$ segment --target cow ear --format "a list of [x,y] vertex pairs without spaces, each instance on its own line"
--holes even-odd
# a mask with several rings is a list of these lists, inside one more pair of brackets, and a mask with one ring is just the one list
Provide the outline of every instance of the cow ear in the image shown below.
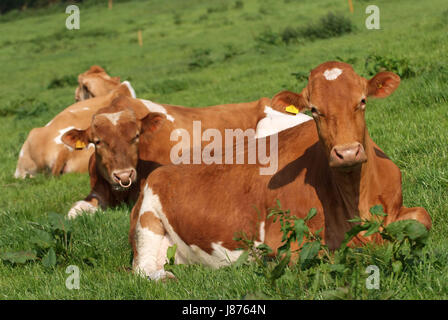
[[147,132],[149,133],[153,133],[160,129],[163,125],[166,120],[166,116],[164,114],[155,112],[151,112],[145,117],[141,120],[141,131],[145,133]]
[[289,91],[283,91],[275,95],[272,101],[272,107],[279,111],[284,112],[286,108],[292,105],[298,109],[298,111],[302,111],[309,106],[305,96],[305,88],[300,94]]
[[133,97],[132,93],[129,88],[126,84],[123,83],[121,84],[113,90],[113,96],[114,98],[122,96]]
[[377,74],[372,78],[368,82],[368,96],[373,96],[379,98],[384,98],[388,96],[395,91],[398,87],[400,83],[400,77],[392,72],[381,72]]
[[61,139],[63,143],[72,148],[78,150],[80,150],[88,147],[89,141],[89,129],[86,130],[72,129],[63,134],[63,135]]
[[86,72],[91,73],[101,73],[106,71],[101,67],[97,65],[92,65],[88,71]]

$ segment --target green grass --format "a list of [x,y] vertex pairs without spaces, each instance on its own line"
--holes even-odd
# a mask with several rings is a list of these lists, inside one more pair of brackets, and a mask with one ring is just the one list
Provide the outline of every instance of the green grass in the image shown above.
[[[18,153],[30,129],[44,125],[74,100],[73,78],[95,63],[105,67],[110,74],[131,81],[139,97],[163,103],[198,106],[255,100],[263,96],[271,96],[284,89],[298,91],[306,84],[290,73],[307,72],[322,62],[337,59],[352,60],[358,73],[367,77],[364,61],[371,54],[397,60],[406,59],[416,72],[415,76],[403,80],[398,90],[390,98],[368,102],[367,121],[370,135],[402,170],[404,205],[425,207],[434,221],[425,257],[420,264],[398,275],[392,273],[382,274],[380,291],[366,290],[363,259],[349,275],[350,283],[343,283],[318,266],[306,272],[287,271],[276,287],[271,287],[265,279],[257,274],[255,265],[212,270],[201,266],[181,266],[176,268],[178,280],[165,283],[149,282],[129,272],[131,253],[127,240],[130,208],[124,206],[74,221],[73,242],[67,256],[52,269],[46,269],[39,262],[20,265],[0,262],[0,299],[213,299],[249,297],[319,299],[328,297],[328,291],[347,286],[349,293],[343,297],[367,299],[448,299],[448,262],[446,236],[448,232],[448,86],[448,6],[445,0],[434,0],[430,3],[418,0],[375,1],[381,11],[381,30],[367,30],[364,26],[366,2],[354,1],[355,13],[351,15],[346,1],[269,1],[245,0],[242,7],[234,1],[172,0],[168,1],[136,1],[114,4],[112,11],[105,6],[81,6],[81,30],[69,31],[65,29],[65,10],[40,10],[40,14],[22,13],[0,18],[0,178],[0,252],[31,249],[29,239],[36,222],[46,217],[48,212],[66,213],[73,202],[83,198],[89,191],[88,175],[70,174],[57,178],[40,175],[34,179],[22,181],[13,179]],[[352,20],[355,30],[337,37],[312,40],[302,39],[289,43],[261,44],[256,40],[266,29],[278,35],[288,27],[295,29],[314,24],[329,11],[343,13]],[[80,290],[67,290],[65,268],[71,264],[79,266],[81,273]],[[386,248],[366,248],[367,255],[381,256]],[[137,32],[142,29],[143,47],[138,47]],[[86,262],[87,257],[93,257],[94,262]]]

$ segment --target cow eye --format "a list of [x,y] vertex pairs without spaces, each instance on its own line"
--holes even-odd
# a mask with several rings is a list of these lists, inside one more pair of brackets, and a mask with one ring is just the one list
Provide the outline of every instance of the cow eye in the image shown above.
[[319,111],[318,111],[316,107],[312,106],[311,108],[311,112],[314,117],[324,117],[324,115]]
[[367,99],[363,98],[360,103],[359,108],[362,110],[364,110],[366,105],[366,100]]
[[101,143],[101,141],[99,140],[95,140],[94,143],[96,145],[100,145]]

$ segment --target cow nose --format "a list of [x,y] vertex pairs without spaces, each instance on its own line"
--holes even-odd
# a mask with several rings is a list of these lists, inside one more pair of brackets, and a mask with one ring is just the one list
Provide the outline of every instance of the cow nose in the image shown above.
[[115,182],[117,182],[121,187],[126,188],[130,187],[135,179],[136,177],[136,170],[132,168],[132,169],[121,170],[117,170],[112,173],[112,176]]
[[330,153],[330,167],[348,167],[356,165],[368,161],[364,149],[361,143],[356,142],[356,143],[347,144],[334,146]]

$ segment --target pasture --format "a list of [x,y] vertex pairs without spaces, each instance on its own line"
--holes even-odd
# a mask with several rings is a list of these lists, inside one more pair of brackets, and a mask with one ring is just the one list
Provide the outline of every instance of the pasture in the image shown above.
[[[105,4],[81,4],[81,30],[67,30],[65,26],[65,6],[20,13],[13,12],[0,17],[0,256],[0,299],[320,299],[337,298],[360,299],[448,299],[448,294],[448,111],[448,5],[445,0],[378,0],[374,3],[380,8],[381,30],[368,30],[365,25],[367,1],[354,0],[354,13],[350,13],[347,1],[251,0],[214,1],[198,0],[116,2],[110,11]],[[68,174],[57,178],[41,174],[32,179],[16,180],[13,176],[20,148],[32,128],[43,126],[62,110],[73,103],[77,75],[95,64],[104,67],[109,74],[131,82],[138,97],[162,103],[195,107],[235,102],[252,101],[264,96],[271,97],[282,90],[300,91],[305,85],[307,72],[323,61],[340,60],[351,63],[360,75],[370,77],[376,68],[385,67],[402,75],[401,85],[391,97],[383,100],[369,99],[365,117],[371,137],[402,170],[404,206],[424,206],[433,219],[433,227],[420,260],[399,270],[390,265],[389,246],[369,247],[354,252],[351,264],[338,272],[318,262],[304,271],[292,266],[274,284],[269,281],[255,262],[213,270],[200,266],[173,266],[178,281],[151,282],[131,273],[131,250],[128,241],[130,207],[124,206],[77,218],[71,225],[70,240],[54,228],[52,212],[65,215],[74,202],[85,197],[90,190],[88,174]],[[366,290],[366,266],[376,263],[380,270],[380,290]],[[38,230],[55,234],[55,264],[44,245],[36,246]],[[37,260],[14,264],[5,258],[6,253],[37,250]],[[69,264],[80,268],[80,290],[68,290],[65,284]],[[332,12],[334,26],[342,26],[338,35],[319,30],[321,18]],[[142,30],[143,46],[138,45],[137,30]]]

